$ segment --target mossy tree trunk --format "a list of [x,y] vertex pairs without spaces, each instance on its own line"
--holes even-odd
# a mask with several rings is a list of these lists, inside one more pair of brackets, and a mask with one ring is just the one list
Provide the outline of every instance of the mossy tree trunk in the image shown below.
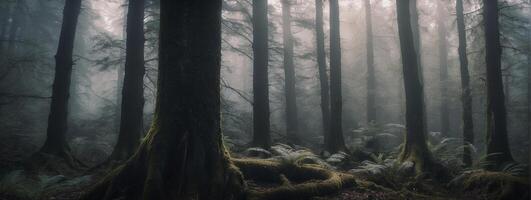
[[375,101],[376,91],[376,80],[375,76],[374,55],[374,47],[373,43],[374,41],[373,36],[372,23],[371,4],[370,0],[364,0],[365,13],[366,23],[366,41],[367,63],[367,109],[367,121],[369,124],[376,121],[376,110],[377,110]]
[[156,109],[153,124],[150,131],[134,156],[126,163],[117,169],[85,196],[85,199],[163,199],[167,200],[188,199],[239,199],[244,189],[243,177],[233,165],[223,144],[220,123],[220,71],[221,49],[221,0],[161,0],[159,63],[159,76]]
[[125,71],[122,90],[121,115],[120,128],[117,143],[109,159],[121,161],[128,159],[134,153],[140,142],[143,130],[144,85],[143,83],[144,73],[144,12],[145,0],[129,0],[127,16],[127,26]]
[[285,85],[286,115],[287,138],[289,143],[298,143],[298,119],[296,99],[296,89],[295,85],[296,79],[294,65],[293,60],[294,52],[293,39],[291,27],[291,6],[292,2],[289,0],[281,0],[282,9],[283,37],[284,47],[283,51],[284,55],[283,61],[285,78]]
[[268,48],[268,0],[253,0],[253,70],[253,139],[252,144],[267,149],[271,146],[270,129],[270,117],[268,71],[268,61],[269,57]]
[[339,7],[338,0],[329,0],[330,13],[330,82],[331,109],[330,126],[330,136],[325,147],[326,150],[332,153],[345,150],[346,149],[343,136],[342,123],[342,106],[341,71],[341,57],[340,34]]
[[50,110],[48,120],[47,135],[46,140],[40,152],[54,155],[65,158],[72,165],[74,160],[71,154],[70,149],[66,140],[67,123],[68,105],[68,101],[70,93],[71,77],[73,62],[72,58],[74,46],[75,35],[78,18],[81,7],[81,0],[70,0],[65,2],[65,6],[63,12],[63,19],[57,52],[55,56],[55,75],[52,90],[52,94]]
[[483,0],[483,17],[485,33],[486,66],[487,100],[487,156],[486,160],[493,165],[488,167],[495,167],[505,162],[513,161],[508,142],[506,110],[505,103],[503,82],[501,70],[501,55],[502,51],[500,43],[499,21],[498,20],[499,17],[498,2],[490,0]]
[[319,76],[320,84],[321,109],[323,130],[324,144],[328,144],[329,139],[330,135],[330,103],[329,82],[327,70],[326,56],[325,47],[325,41],[323,23],[323,0],[315,0],[316,10],[316,20],[315,24],[316,32],[316,37],[317,59]]
[[447,34],[446,25],[447,17],[447,13],[446,6],[443,2],[437,1],[437,21],[438,37],[439,57],[439,74],[440,80],[439,84],[440,94],[440,131],[442,136],[449,137],[449,131],[450,126],[449,121],[448,93],[448,59]]
[[463,141],[465,145],[463,155],[463,163],[468,166],[471,166],[472,162],[471,147],[470,145],[474,144],[474,131],[473,127],[472,104],[472,100],[470,84],[470,78],[468,66],[467,49],[467,43],[464,17],[463,0],[456,0],[456,8],[457,22],[458,38],[459,42],[458,51],[460,63],[461,83],[461,88],[462,92],[461,96],[463,111],[462,115],[463,131]]
[[410,161],[414,163],[417,172],[425,171],[430,166],[432,159],[431,154],[427,147],[426,140],[426,132],[424,110],[424,94],[420,68],[418,61],[411,25],[409,4],[409,0],[396,0],[399,36],[402,60],[404,83],[406,98],[406,132],[405,143],[399,158],[401,162]]

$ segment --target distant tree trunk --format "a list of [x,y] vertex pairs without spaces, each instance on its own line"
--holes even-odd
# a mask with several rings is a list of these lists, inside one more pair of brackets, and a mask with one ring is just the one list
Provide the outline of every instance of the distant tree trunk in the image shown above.
[[372,23],[371,4],[370,0],[365,0],[364,3],[365,8],[366,26],[366,36],[367,66],[367,123],[376,122],[376,110],[377,110],[375,102],[376,84],[375,74],[374,59],[373,34],[372,27]]
[[315,24],[316,30],[316,38],[317,58],[318,68],[320,81],[321,97],[321,106],[323,130],[324,144],[328,144],[329,139],[330,135],[330,99],[329,86],[326,61],[325,42],[323,23],[323,0],[315,0],[316,4],[316,20]]
[[463,142],[465,146],[464,150],[463,159],[463,163],[467,166],[472,166],[472,158],[470,145],[474,145],[474,130],[473,125],[472,104],[472,100],[470,84],[470,78],[468,66],[467,49],[467,43],[464,17],[463,0],[456,0],[456,6],[457,24],[459,44],[458,51],[460,63],[461,83],[461,88],[462,92],[461,97],[463,109],[462,117],[463,129]]
[[422,81],[417,58],[411,25],[409,4],[409,0],[396,0],[397,9],[398,25],[402,60],[404,83],[406,98],[406,131],[405,144],[400,155],[400,161],[410,161],[414,163],[417,172],[424,171],[429,168],[432,161],[432,157],[430,152],[427,147],[426,140],[426,134],[424,110],[424,94]]
[[120,128],[118,140],[110,159],[115,160],[126,160],[133,154],[140,142],[142,136],[143,128],[144,84],[143,86],[144,70],[144,8],[145,0],[130,0],[128,5],[127,28],[126,51],[125,71],[122,91],[121,114]]
[[253,53],[254,57],[253,62],[253,122],[253,145],[269,149],[271,144],[270,131],[270,122],[269,118],[270,112],[269,106],[268,65],[269,54],[268,53],[268,5],[267,0],[253,0]]
[[9,29],[8,40],[8,44],[7,48],[8,56],[14,56],[17,37],[19,33],[19,29],[20,29],[23,17],[24,17],[23,12],[24,14],[24,6],[25,4],[24,0],[17,0],[15,6],[14,10],[11,15],[12,21]]
[[160,0],[160,34],[158,88],[154,121],[150,131],[136,153],[123,166],[119,167],[89,192],[83,199],[107,200],[114,199],[160,199],[169,200],[186,199],[213,200],[240,199],[243,189],[243,177],[229,159],[229,155],[223,144],[220,123],[220,72],[221,50],[221,0]]
[[293,59],[294,52],[292,31],[291,30],[291,4],[290,0],[281,0],[282,8],[283,35],[284,47],[284,56],[283,60],[285,76],[285,86],[286,108],[286,118],[287,136],[288,142],[293,143],[298,143],[298,120],[296,98],[295,79],[295,73]]
[[52,90],[52,96],[49,116],[48,120],[47,137],[45,142],[40,152],[59,156],[65,158],[68,162],[73,163],[73,157],[71,156],[70,149],[66,140],[67,123],[68,103],[70,92],[71,75],[73,63],[72,59],[77,21],[80,12],[81,4],[81,0],[69,0],[65,2],[65,6],[63,12],[63,19],[57,52],[55,56],[56,65],[55,68],[55,75]]
[[[513,161],[508,142],[506,113],[501,66],[501,55],[502,51],[500,43],[500,37],[498,17],[499,17],[497,1],[483,0],[483,14],[485,34],[486,66],[487,77],[486,81],[487,85],[487,156],[486,160],[493,163],[495,165],[500,165],[505,162]],[[494,168],[498,166],[490,166]]]
[[438,32],[439,40],[438,38],[439,54],[440,86],[440,96],[441,100],[440,107],[440,131],[442,135],[446,137],[450,137],[449,132],[449,123],[448,90],[448,60],[448,52],[446,34],[447,36],[446,23],[446,8],[444,2],[437,1],[438,18],[437,21]]
[[338,0],[330,0],[330,45],[330,85],[331,107],[330,130],[330,136],[327,144],[325,144],[325,149],[332,153],[345,150],[346,149],[343,136],[342,123],[342,105],[341,82],[341,57],[340,34],[339,7]]

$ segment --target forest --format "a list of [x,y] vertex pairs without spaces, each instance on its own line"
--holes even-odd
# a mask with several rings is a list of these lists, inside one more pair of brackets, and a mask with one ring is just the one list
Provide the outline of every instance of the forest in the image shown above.
[[531,50],[531,2],[527,0],[0,0],[0,200],[407,200],[530,200]]

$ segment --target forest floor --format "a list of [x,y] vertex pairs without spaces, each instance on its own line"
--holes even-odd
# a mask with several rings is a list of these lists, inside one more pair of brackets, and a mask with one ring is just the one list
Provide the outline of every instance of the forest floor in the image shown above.
[[[478,169],[453,169],[453,175],[448,182],[437,181],[425,176],[403,176],[405,168],[401,165],[397,165],[392,153],[385,156],[355,152],[326,155],[318,155],[309,149],[301,147],[293,147],[282,144],[276,144],[269,150],[256,148],[233,147],[233,157],[241,159],[254,158],[290,165],[317,165],[327,170],[355,177],[356,183],[351,187],[346,187],[335,193],[307,198],[311,200],[362,200],[443,199],[469,200],[480,199],[529,199],[529,185],[527,177],[510,173],[519,171],[521,167],[515,166],[503,172],[488,172]],[[38,167],[42,170],[30,169],[25,161],[36,150],[35,146],[22,146],[20,141],[13,141],[8,138],[0,138],[0,200],[38,200],[42,199],[67,200],[78,199],[81,194],[104,177],[111,168],[90,171],[84,170],[73,170],[59,160],[53,160]],[[282,186],[281,183],[246,180],[249,189],[256,191],[266,191]],[[304,180],[308,182],[317,182],[320,180]],[[448,167],[453,168],[451,164],[446,163]],[[292,184],[301,184],[293,180]]]

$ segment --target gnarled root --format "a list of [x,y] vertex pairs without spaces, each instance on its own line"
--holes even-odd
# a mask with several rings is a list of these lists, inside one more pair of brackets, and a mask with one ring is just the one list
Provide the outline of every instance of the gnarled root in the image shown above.
[[[283,164],[271,161],[252,159],[232,159],[233,163],[240,169],[246,179],[281,183],[281,186],[263,191],[248,189],[248,199],[252,200],[283,199],[305,199],[314,196],[321,196],[335,193],[344,188],[356,185],[355,178],[351,175],[345,174],[324,169],[316,166],[308,165],[301,165]],[[303,182],[299,184],[294,184],[291,182]]]

